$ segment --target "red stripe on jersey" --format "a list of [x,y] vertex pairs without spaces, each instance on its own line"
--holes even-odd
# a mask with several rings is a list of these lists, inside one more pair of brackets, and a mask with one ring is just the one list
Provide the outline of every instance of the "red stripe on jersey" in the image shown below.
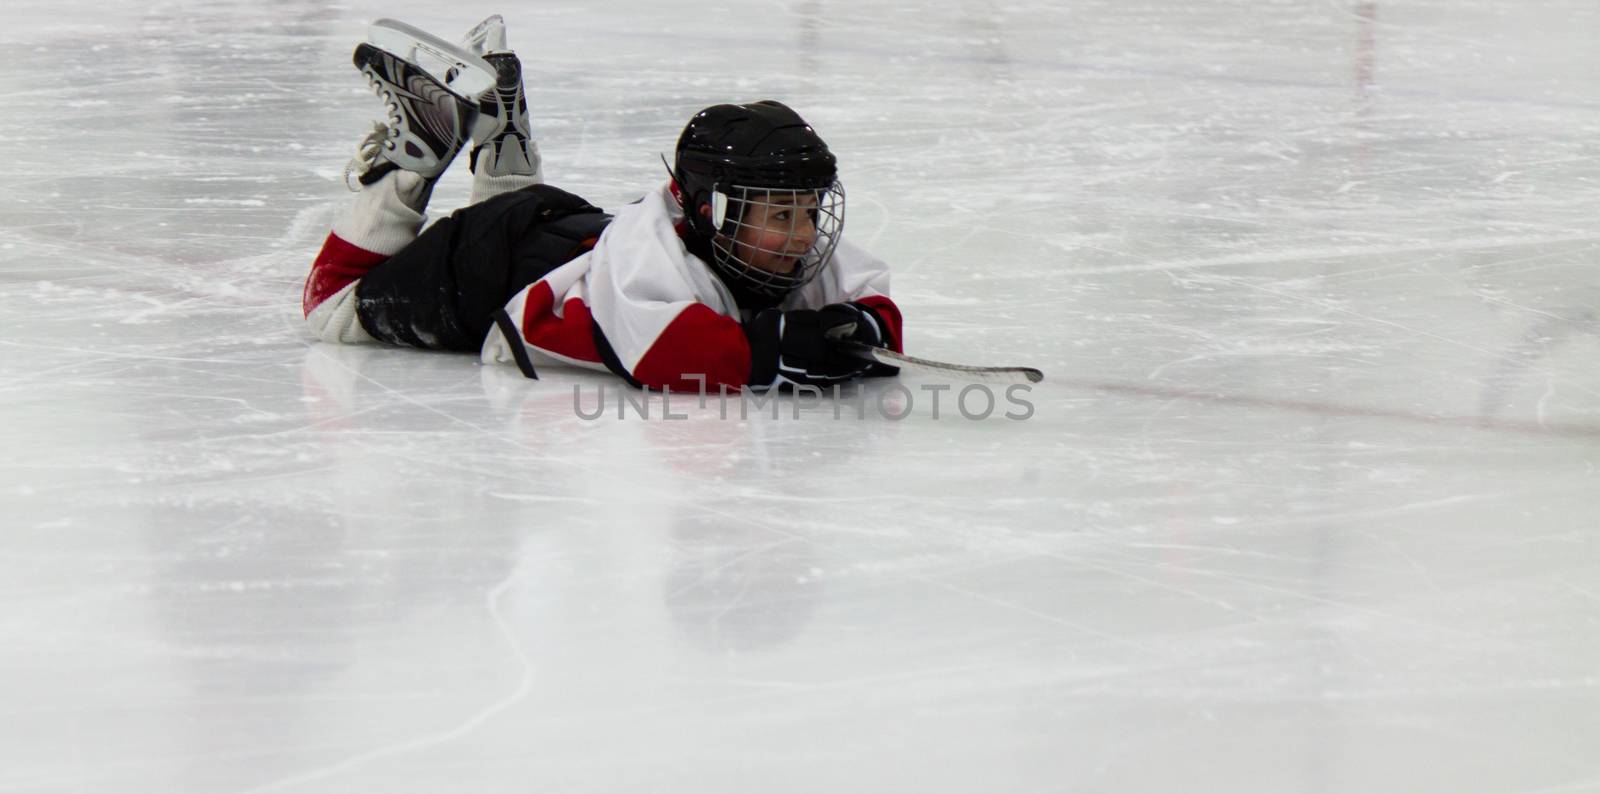
[[886,296],[876,295],[857,299],[856,302],[869,307],[876,311],[882,321],[889,326],[888,330],[892,347],[895,352],[903,353],[902,322],[900,311],[893,301]]
[[303,296],[303,311],[307,315],[329,297],[366,275],[372,267],[388,259],[387,255],[379,254],[360,248],[330,233],[315,260],[306,281]]
[[751,354],[748,340],[739,322],[716,312],[704,304],[692,303],[671,321],[641,358],[631,373],[636,381],[651,389],[670,388],[675,391],[698,393],[702,385],[699,379],[686,376],[704,376],[704,388],[715,393],[720,385],[735,389],[747,383],[751,365]]
[[547,282],[539,281],[531,287],[526,298],[521,327],[525,341],[542,350],[572,359],[595,363],[601,361],[593,339],[591,314],[587,306],[580,298],[574,297],[564,302],[561,316],[555,315],[553,291]]

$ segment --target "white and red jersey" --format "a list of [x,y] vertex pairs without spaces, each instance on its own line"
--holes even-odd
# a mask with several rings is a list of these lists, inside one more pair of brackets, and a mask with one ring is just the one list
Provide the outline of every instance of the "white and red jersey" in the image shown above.
[[[489,332],[481,351],[484,362],[517,363],[519,358],[536,369],[555,363],[616,372],[639,386],[687,391],[745,386],[751,371],[751,350],[735,298],[706,262],[690,252],[681,235],[685,215],[668,181],[636,203],[621,208],[590,251],[561,266],[515,295],[505,306],[505,321]],[[818,277],[786,297],[777,309],[803,309],[850,301],[869,306],[888,327],[885,335],[897,351],[901,349],[901,316],[890,296],[887,264],[843,239]]]

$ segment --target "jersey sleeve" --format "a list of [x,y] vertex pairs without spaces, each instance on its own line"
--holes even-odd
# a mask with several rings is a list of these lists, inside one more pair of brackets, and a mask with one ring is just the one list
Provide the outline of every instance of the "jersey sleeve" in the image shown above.
[[595,248],[587,279],[597,348],[607,367],[633,384],[648,388],[698,392],[702,387],[712,392],[723,386],[735,389],[747,382],[750,371],[750,347],[742,325],[730,310],[732,301],[716,284],[710,272],[687,252],[658,196],[612,222]]
[[670,388],[677,391],[698,392],[703,387],[708,391],[715,391],[722,387],[736,389],[748,382],[751,366],[750,346],[741,324],[732,318],[717,313],[704,304],[693,302],[686,304],[669,304],[664,310],[672,313],[672,318],[635,361],[628,374],[639,385],[654,389]]

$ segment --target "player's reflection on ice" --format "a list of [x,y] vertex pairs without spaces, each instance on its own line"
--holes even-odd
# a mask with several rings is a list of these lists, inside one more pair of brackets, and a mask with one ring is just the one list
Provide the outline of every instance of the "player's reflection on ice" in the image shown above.
[[[687,415],[685,420],[664,419],[659,394],[644,420],[609,376],[567,372],[534,384],[508,368],[487,367],[483,372],[484,392],[506,413],[508,435],[530,446],[582,437],[594,452],[593,465],[624,465],[633,483],[630,493],[612,498],[641,500],[654,508],[667,507],[651,533],[638,526],[628,545],[657,541],[667,560],[654,569],[664,572],[653,596],[663,603],[677,636],[701,651],[717,656],[776,649],[801,637],[826,595],[830,572],[824,561],[828,539],[792,509],[797,500],[838,498],[862,452],[893,439],[900,423],[836,421],[813,398],[795,421],[791,403],[784,403],[775,417],[766,409],[739,420],[736,407],[725,415],[714,399],[701,408],[693,394],[672,398],[671,412]],[[582,392],[586,411],[594,411],[605,384],[602,417],[590,421],[574,416],[573,385]],[[827,446],[825,466],[813,453],[819,444]],[[615,599],[617,594],[609,588],[596,598]]]
[[[479,380],[484,402],[477,407],[434,405],[455,418],[437,416],[438,430],[453,427],[494,451],[500,471],[514,476],[485,487],[486,500],[528,508],[527,541],[518,550],[518,590],[536,613],[545,593],[570,588],[591,593],[588,602],[613,615],[633,614],[647,601],[664,607],[677,636],[704,652],[719,654],[776,647],[800,634],[826,590],[817,541],[782,519],[782,507],[812,489],[831,497],[863,449],[896,435],[898,423],[833,421],[829,412],[811,404],[796,422],[787,403],[775,419],[766,408],[740,421],[736,408],[724,419],[714,401],[699,409],[692,394],[673,399],[672,412],[689,415],[687,422],[664,419],[657,394],[647,420],[629,406],[626,420],[616,420],[617,403],[608,402],[603,420],[583,420],[574,412],[574,384],[592,401],[603,391],[608,401],[628,400],[610,375],[567,370],[533,382],[512,368],[464,363],[460,358],[373,347],[314,345],[307,350],[302,377],[313,420],[331,434],[380,428],[397,420],[391,411],[402,398],[389,384],[459,383],[464,373]],[[646,591],[608,581],[606,572],[629,568],[638,555],[667,555],[656,584]],[[566,619],[531,619],[518,627],[537,646],[547,645]],[[828,444],[828,475],[818,480],[816,458],[805,450],[822,440],[852,438],[852,442]],[[595,479],[601,470],[633,481],[628,492],[616,492],[614,481]],[[450,464],[447,452],[434,449],[437,463]],[[772,483],[786,483],[784,493],[772,492]],[[425,386],[416,399],[429,400]]]

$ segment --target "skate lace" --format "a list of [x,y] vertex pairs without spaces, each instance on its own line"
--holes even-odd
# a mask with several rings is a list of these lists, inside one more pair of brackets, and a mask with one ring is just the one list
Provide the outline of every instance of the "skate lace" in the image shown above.
[[382,121],[373,121],[374,127],[358,144],[357,153],[346,165],[343,172],[343,180],[349,190],[359,192],[361,188],[358,178],[374,166],[383,150],[396,148],[394,139],[398,138],[403,120],[399,103],[385,86],[369,73],[367,77],[369,85],[385,102],[386,119]]

